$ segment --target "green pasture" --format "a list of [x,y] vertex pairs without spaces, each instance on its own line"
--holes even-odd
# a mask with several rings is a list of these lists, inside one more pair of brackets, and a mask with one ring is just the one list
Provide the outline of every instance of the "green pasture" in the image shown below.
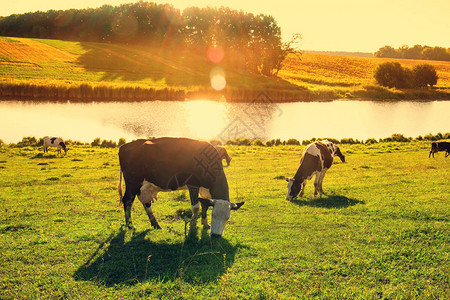
[[222,239],[210,239],[198,220],[198,227],[189,224],[190,206],[187,192],[162,193],[152,207],[163,230],[152,229],[142,206],[136,198],[132,214],[135,230],[125,229],[123,208],[119,206],[117,187],[119,177],[118,150],[86,146],[72,146],[67,156],[60,155],[53,149],[43,155],[41,148],[0,145],[0,254],[0,291],[2,299],[307,299],[448,299],[450,295],[449,273],[450,159],[439,153],[434,158],[428,158],[429,142],[379,143],[371,145],[340,145],[347,162],[336,161],[325,177],[323,185],[326,195],[313,199],[313,181],[308,182],[304,198],[285,201],[286,187],[284,176],[294,176],[304,146],[226,146],[233,159],[230,166],[225,168],[233,202],[247,202],[240,210],[233,212]]

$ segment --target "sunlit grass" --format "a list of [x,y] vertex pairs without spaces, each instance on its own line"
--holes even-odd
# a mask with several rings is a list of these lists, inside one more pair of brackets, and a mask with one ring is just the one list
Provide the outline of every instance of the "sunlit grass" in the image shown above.
[[449,198],[450,160],[440,153],[433,159],[428,159],[429,142],[379,143],[371,145],[341,145],[347,163],[336,162],[325,176],[324,189],[327,194],[321,198],[313,198],[313,183],[308,181],[304,198],[285,202],[286,184],[282,177],[294,175],[304,146],[225,146],[233,159],[230,166],[225,168],[233,201],[246,201],[245,205],[232,215],[221,242],[212,240],[199,228],[189,231],[188,214],[190,207],[187,192],[161,193],[153,208],[163,230],[152,230],[141,204],[136,200],[132,214],[136,230],[124,230],[123,208],[118,207],[118,167],[117,150],[85,146],[73,146],[66,157],[53,151],[43,154],[41,149],[33,147],[0,147],[0,207],[3,212],[0,223],[2,262],[0,266],[0,289],[4,298],[54,298],[89,299],[168,298],[291,299],[296,298],[351,299],[446,299],[449,292]]

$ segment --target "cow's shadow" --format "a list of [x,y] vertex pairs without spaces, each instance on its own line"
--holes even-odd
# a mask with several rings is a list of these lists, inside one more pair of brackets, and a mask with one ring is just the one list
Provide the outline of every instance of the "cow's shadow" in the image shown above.
[[360,204],[365,204],[365,202],[360,200],[349,198],[345,196],[332,194],[325,194],[318,198],[297,198],[290,201],[293,203],[300,206],[320,207],[327,208],[344,208],[355,205]]
[[137,233],[122,228],[100,244],[98,248],[91,256],[74,274],[74,279],[93,281],[106,286],[121,284],[131,285],[151,279],[166,281],[174,280],[180,278],[187,282],[208,282],[217,280],[234,262],[236,251],[242,245],[232,245],[224,238],[214,239],[209,237],[208,231],[203,230],[199,239],[195,232],[188,235],[183,242],[173,243],[169,241],[152,242],[145,236],[150,230]]

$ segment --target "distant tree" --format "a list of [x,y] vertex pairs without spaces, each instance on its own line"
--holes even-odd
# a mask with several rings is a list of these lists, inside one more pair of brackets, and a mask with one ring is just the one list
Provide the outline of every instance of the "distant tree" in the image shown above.
[[385,46],[379,49],[374,55],[376,57],[394,58],[417,59],[437,60],[444,61],[450,61],[450,49],[441,47],[433,47],[418,45],[416,45],[411,48],[410,49],[407,45],[403,45],[397,49],[395,49],[390,46]]
[[435,68],[432,65],[428,64],[422,64],[414,66],[412,71],[414,75],[415,82],[418,87],[425,87],[429,85],[432,87],[432,86],[436,85],[438,78]]
[[402,67],[400,63],[396,62],[388,62],[378,65],[376,70],[374,76],[376,80],[380,85],[389,87],[390,88],[394,87],[399,88],[405,88],[410,87],[410,78],[411,74]]

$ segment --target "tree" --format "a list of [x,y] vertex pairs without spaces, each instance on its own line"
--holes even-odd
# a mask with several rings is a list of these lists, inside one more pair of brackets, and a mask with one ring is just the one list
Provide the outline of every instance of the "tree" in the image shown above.
[[388,62],[378,65],[376,70],[374,76],[376,80],[380,85],[389,87],[390,88],[394,87],[399,88],[405,88],[410,87],[409,82],[410,84],[409,76],[408,72],[402,67],[400,63],[396,62]]
[[427,87],[429,84],[431,87],[437,83],[438,76],[437,76],[435,68],[431,65],[429,64],[422,64],[414,66],[413,71],[416,86],[421,87]]

